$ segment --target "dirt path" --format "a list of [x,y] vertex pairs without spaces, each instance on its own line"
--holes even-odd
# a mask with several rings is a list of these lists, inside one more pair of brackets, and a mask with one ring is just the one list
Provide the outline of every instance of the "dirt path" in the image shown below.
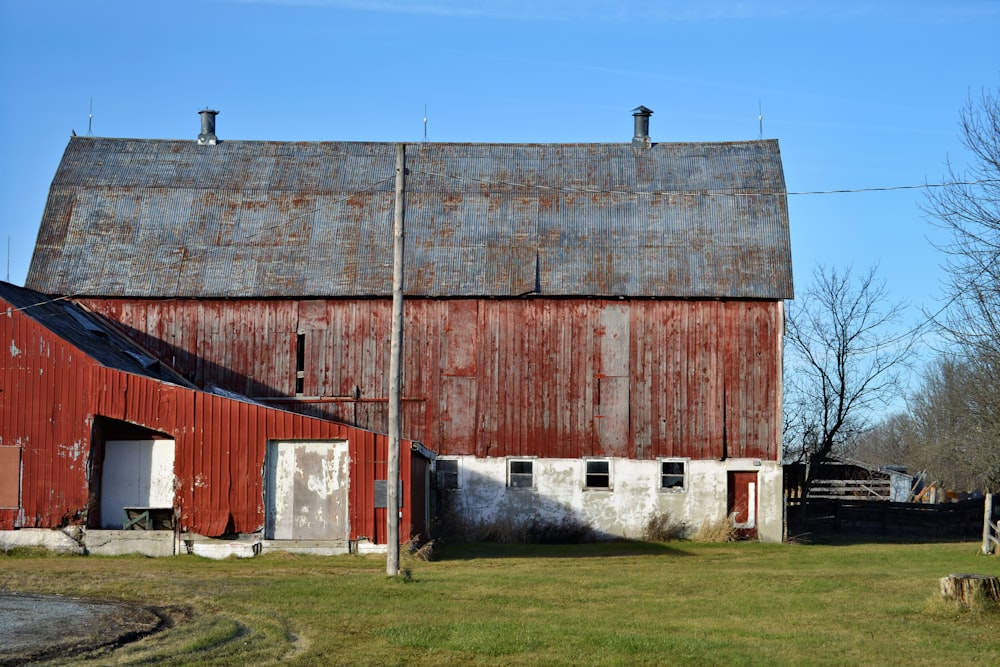
[[0,593],[0,666],[20,665],[51,658],[71,655],[109,645],[119,645],[136,639],[161,629],[165,623],[163,618],[149,609],[125,604],[56,596]]

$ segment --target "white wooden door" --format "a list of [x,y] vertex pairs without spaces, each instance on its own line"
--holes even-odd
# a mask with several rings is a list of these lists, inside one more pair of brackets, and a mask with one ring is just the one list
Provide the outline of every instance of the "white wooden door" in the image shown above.
[[268,442],[265,475],[266,510],[265,535],[267,539],[323,540],[347,540],[349,536],[348,498],[349,484],[349,462],[348,445],[346,441],[322,442]]
[[124,507],[145,507],[172,508],[174,504],[174,466],[175,444],[174,440],[110,440],[105,443],[105,453],[101,479],[101,524],[103,528],[122,529]]

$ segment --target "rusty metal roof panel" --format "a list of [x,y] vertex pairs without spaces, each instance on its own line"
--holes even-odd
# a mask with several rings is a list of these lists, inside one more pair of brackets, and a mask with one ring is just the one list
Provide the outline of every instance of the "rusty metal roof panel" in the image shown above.
[[71,301],[42,294],[30,289],[0,282],[0,298],[59,337],[83,351],[105,367],[188,387],[193,386],[182,376],[163,364],[151,353],[127,338],[102,317],[91,312],[81,305]]
[[[785,182],[776,140],[720,143],[653,144],[649,149],[625,144],[413,144],[407,146],[405,291],[412,296],[507,296],[534,293],[557,296],[712,297],[779,299],[793,295]],[[75,138],[71,139],[51,189],[27,283],[42,292],[133,297],[217,297],[384,296],[391,293],[392,232],[395,144],[352,142],[301,143],[228,141],[209,147],[186,141]]]

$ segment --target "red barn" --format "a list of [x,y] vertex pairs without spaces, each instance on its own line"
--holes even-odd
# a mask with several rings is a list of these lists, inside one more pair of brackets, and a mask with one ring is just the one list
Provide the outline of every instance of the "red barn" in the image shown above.
[[[605,535],[637,536],[651,517],[665,514],[692,527],[732,515],[743,532],[771,541],[783,537],[781,450],[783,300],[793,295],[785,181],[777,141],[655,143],[648,137],[649,110],[639,108],[632,142],[604,144],[406,144],[402,435],[438,453],[435,479],[450,522],[464,526],[575,524]],[[205,112],[199,141],[72,138],[52,184],[27,282],[42,293],[65,294],[120,325],[130,338],[199,388],[220,387],[271,406],[386,432],[396,145],[389,143],[228,141],[215,137],[215,112]]]
[[[359,428],[264,406],[238,397],[199,390],[82,306],[0,282],[0,339],[5,342],[0,364],[0,531],[24,531],[5,540],[13,544],[33,529],[70,528],[83,549],[94,551],[112,539],[121,542],[116,550],[129,550],[138,534],[108,534],[131,523],[137,527],[166,528],[202,536],[255,536],[268,546],[346,551],[353,541],[385,542],[385,504],[377,509],[376,479],[385,479],[386,437]],[[415,443],[406,442],[400,459],[404,488],[402,535],[426,531],[428,453]],[[160,536],[157,554],[177,548],[170,534]]]

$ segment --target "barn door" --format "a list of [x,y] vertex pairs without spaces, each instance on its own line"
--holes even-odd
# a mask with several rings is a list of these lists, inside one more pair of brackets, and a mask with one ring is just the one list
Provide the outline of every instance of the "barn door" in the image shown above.
[[101,528],[122,529],[125,507],[152,508],[174,508],[174,460],[175,444],[173,440],[110,440],[105,443],[105,452],[101,475]]
[[727,515],[734,516],[734,525],[739,536],[746,539],[755,539],[757,535],[757,473],[753,471],[729,471],[728,476],[728,490]]
[[343,441],[327,442],[269,442],[265,464],[265,492],[266,498],[265,539],[317,540],[349,540],[348,504],[349,470],[348,443]]
[[596,375],[594,382],[595,424],[594,431],[595,441],[595,451],[606,455],[627,457],[629,453],[630,397],[629,357],[630,353],[630,309],[624,304],[610,304],[601,309],[599,323],[595,329],[595,341],[598,351]]

